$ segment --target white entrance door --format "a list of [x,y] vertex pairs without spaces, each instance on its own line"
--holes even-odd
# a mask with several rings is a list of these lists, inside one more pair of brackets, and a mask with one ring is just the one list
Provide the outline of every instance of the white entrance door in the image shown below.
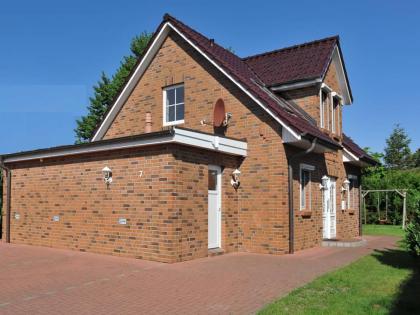
[[323,239],[331,239],[336,237],[336,182],[334,178],[329,178],[327,182],[327,186],[324,190],[323,197]]
[[221,248],[221,170],[220,166],[209,165],[208,172],[208,248]]

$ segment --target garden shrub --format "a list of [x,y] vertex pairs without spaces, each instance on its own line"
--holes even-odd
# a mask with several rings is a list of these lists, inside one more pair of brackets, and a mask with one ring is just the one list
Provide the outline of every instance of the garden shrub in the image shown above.
[[406,228],[405,241],[407,248],[414,256],[420,256],[420,210],[417,210],[413,216],[412,215],[412,219]]

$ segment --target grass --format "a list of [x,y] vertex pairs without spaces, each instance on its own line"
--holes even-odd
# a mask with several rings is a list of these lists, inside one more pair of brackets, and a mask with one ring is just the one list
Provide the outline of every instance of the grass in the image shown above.
[[382,225],[366,224],[368,225],[363,225],[363,235],[387,235],[394,236],[403,237],[404,233],[401,226],[387,225]]
[[[376,251],[343,268],[325,275],[304,286],[293,291],[288,295],[262,309],[259,314],[420,314],[420,301],[419,297],[420,287],[420,261],[412,258],[404,248],[390,250]],[[367,234],[375,234],[384,233],[388,235],[396,235],[399,231],[393,227],[385,226],[375,227],[369,226],[365,228]]]

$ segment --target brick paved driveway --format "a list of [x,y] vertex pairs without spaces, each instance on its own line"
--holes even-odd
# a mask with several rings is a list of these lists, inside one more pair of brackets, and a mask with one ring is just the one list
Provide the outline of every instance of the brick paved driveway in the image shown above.
[[152,313],[204,314],[211,313],[248,314],[256,311],[269,302],[324,273],[346,264],[370,252],[374,249],[391,248],[397,239],[392,237],[368,237],[368,246],[361,248],[319,248],[303,251],[293,255],[276,256],[238,253],[170,265],[145,261],[46,248],[0,243],[0,314],[129,314]]

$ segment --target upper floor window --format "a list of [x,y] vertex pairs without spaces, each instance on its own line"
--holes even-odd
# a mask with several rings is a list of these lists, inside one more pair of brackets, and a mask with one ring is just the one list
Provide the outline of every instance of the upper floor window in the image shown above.
[[339,124],[340,120],[340,116],[339,114],[341,102],[340,97],[336,95],[334,96],[333,97],[331,115],[331,131],[338,134],[340,130]]
[[303,210],[310,211],[312,202],[311,197],[311,172],[315,169],[312,165],[301,164],[300,169],[300,210]]
[[172,86],[164,88],[163,92],[164,106],[163,112],[164,122],[164,126],[166,126],[184,123],[184,85],[182,84],[180,85]]
[[325,90],[321,89],[321,93],[320,112],[320,127],[322,128],[326,128],[325,123],[325,113],[326,109],[328,106],[328,92]]

